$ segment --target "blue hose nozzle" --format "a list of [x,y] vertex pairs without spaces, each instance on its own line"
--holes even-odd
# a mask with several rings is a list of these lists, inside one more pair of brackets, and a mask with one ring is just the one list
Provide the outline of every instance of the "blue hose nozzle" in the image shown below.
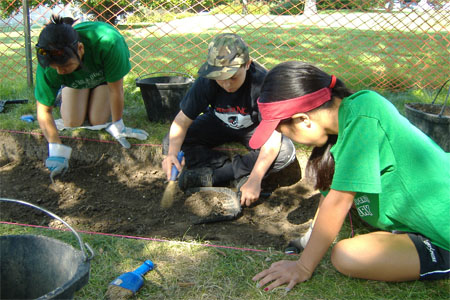
[[131,291],[135,293],[141,288],[144,282],[143,276],[148,272],[154,269],[154,263],[150,260],[146,260],[143,264],[134,271],[125,273],[121,275],[109,284],[118,286]]

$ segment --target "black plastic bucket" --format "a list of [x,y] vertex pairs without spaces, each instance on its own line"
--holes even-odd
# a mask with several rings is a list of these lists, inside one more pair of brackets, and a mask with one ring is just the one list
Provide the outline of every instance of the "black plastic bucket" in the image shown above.
[[409,121],[435,141],[444,151],[449,152],[450,150],[450,116],[445,115],[445,111],[448,110],[447,103],[450,93],[450,87],[449,89],[444,104],[440,105],[434,103],[446,83],[450,82],[448,79],[440,88],[431,104],[427,103],[405,103],[405,115]]
[[[59,220],[71,230],[77,238],[80,245],[81,251],[76,249],[71,246],[60,241],[48,237],[36,235],[14,235],[0,236],[0,285],[0,299],[72,299],[75,292],[83,287],[89,281],[90,261],[93,257],[93,251],[88,245],[83,243],[78,233],[59,217],[35,205],[19,200],[0,198],[0,201],[4,201],[18,203],[36,208]],[[90,252],[90,256],[86,255],[85,246]]]
[[[156,121],[163,122],[172,121],[180,109],[178,105],[194,81],[193,77],[187,74],[174,72],[167,72],[165,73],[153,73],[144,75],[136,79],[136,84],[140,89],[145,106],[148,118],[152,122]],[[158,74],[172,74],[174,75],[162,76],[154,76]]]

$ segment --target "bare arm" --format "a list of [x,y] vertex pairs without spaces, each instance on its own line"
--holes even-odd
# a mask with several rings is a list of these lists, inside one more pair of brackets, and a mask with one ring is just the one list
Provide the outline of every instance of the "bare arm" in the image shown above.
[[60,144],[62,143],[59,137],[58,133],[52,113],[53,107],[51,106],[47,106],[38,102],[37,103],[37,118],[41,129],[48,143],[55,143]]
[[311,275],[326,252],[333,242],[340,230],[349,210],[352,206],[355,193],[332,190],[323,200],[320,206],[310,240],[307,245],[298,262],[298,264],[311,271]]
[[167,157],[163,160],[162,165],[163,169],[167,175],[167,179],[170,180],[172,165],[176,166],[179,171],[182,167],[177,159],[177,155],[180,150],[185,138],[188,129],[193,122],[194,121],[189,118],[181,111],[180,111],[175,118],[171,125],[169,133],[169,148]]
[[281,144],[281,133],[274,131],[271,136],[267,141],[261,148],[256,162],[252,170],[246,183],[240,188],[241,194],[241,205],[245,205],[249,206],[258,199],[260,194],[261,188],[261,183],[264,176],[267,172],[272,164],[275,160],[280,150]]
[[263,286],[270,283],[266,289],[270,290],[283,284],[288,284],[287,289],[291,289],[298,283],[308,280],[312,275],[315,269],[336,237],[341,228],[347,214],[352,205],[355,193],[331,190],[322,203],[309,241],[303,253],[298,261],[280,261],[272,264],[270,268],[263,271],[255,276],[253,280],[260,280],[258,285]]
[[123,82],[123,78],[114,82],[108,82],[108,86],[110,94],[110,103],[112,118],[112,122],[115,122],[121,119],[122,119],[124,106],[124,97]]

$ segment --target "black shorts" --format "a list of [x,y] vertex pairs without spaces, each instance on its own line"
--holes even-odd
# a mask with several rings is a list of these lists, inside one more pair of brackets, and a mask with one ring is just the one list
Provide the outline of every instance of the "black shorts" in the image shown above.
[[419,256],[420,262],[420,280],[425,280],[446,279],[450,278],[450,252],[440,247],[433,244],[425,237],[419,234],[413,233],[408,233],[408,235],[413,242],[415,246]]

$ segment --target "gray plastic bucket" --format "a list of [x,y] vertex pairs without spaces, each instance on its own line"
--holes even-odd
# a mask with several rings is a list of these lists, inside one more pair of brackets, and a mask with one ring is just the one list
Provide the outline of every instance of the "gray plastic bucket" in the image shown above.
[[[140,89],[141,93],[149,120],[153,122],[171,122],[179,111],[180,110],[179,106],[180,102],[194,81],[193,77],[187,74],[175,72],[162,72],[158,73],[152,73],[144,75],[136,79],[136,84]],[[154,76],[158,74],[169,74],[166,76]]]
[[[80,251],[65,243],[48,237],[36,235],[14,235],[0,236],[0,299],[72,299],[75,292],[82,288],[89,281],[90,261],[94,255],[92,250],[87,244],[83,243],[76,231],[60,218],[52,213],[32,204],[19,200],[0,198],[0,201],[13,202],[36,208],[59,220],[73,232],[77,238],[81,249]],[[90,256],[86,254],[85,248],[89,250]]]
[[[436,99],[443,88],[450,80],[447,80],[440,88],[431,104],[421,103],[407,103],[404,105],[405,109],[405,115],[409,121],[417,127],[437,143],[444,151],[449,152],[450,150],[450,117],[444,115],[445,108],[448,110],[447,103],[450,93],[450,87],[443,105],[435,104]],[[435,111],[440,113],[429,113],[419,109],[422,108],[428,108],[429,111]]]

